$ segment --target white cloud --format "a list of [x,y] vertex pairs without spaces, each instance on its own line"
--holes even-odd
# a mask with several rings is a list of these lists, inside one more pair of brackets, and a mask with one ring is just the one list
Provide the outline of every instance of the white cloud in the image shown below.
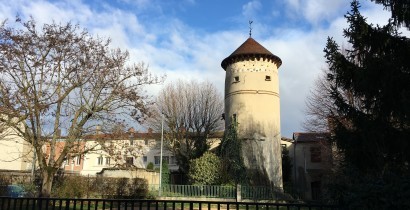
[[[6,1],[0,4],[0,19],[13,18],[18,12],[24,17],[31,15],[40,23],[49,22],[54,19],[57,23],[71,20],[89,29],[90,33],[104,37],[111,37],[113,46],[129,50],[131,63],[144,61],[152,72],[159,75],[167,74],[166,84],[180,79],[187,80],[193,79],[202,81],[209,80],[223,93],[225,72],[220,65],[221,61],[230,54],[246,40],[248,34],[242,29],[221,30],[211,33],[199,32],[187,25],[181,20],[173,18],[166,19],[162,17],[148,22],[141,21],[140,13],[130,10],[126,11],[107,5],[103,5],[103,9],[97,11],[81,1],[61,1],[54,3],[47,2],[42,0],[30,1]],[[291,137],[292,132],[301,131],[301,123],[304,117],[303,111],[306,97],[313,84],[314,80],[325,66],[323,49],[328,36],[333,37],[341,45],[346,42],[342,35],[342,29],[347,27],[346,21],[340,13],[340,9],[347,10],[345,5],[349,5],[349,1],[339,0],[287,0],[290,14],[294,16],[300,15],[314,26],[314,30],[309,31],[284,25],[283,27],[273,26],[260,21],[255,22],[254,28],[259,34],[274,34],[269,37],[256,40],[282,59],[283,64],[279,70],[280,80],[282,135]],[[381,8],[372,3],[363,7],[363,15],[368,16],[369,21],[382,22],[389,16],[386,12],[381,13]],[[242,6],[242,15],[246,18],[257,18],[259,11],[263,9],[259,1],[255,0],[249,2]],[[154,5],[148,5],[150,1],[144,0],[133,1],[129,0],[121,0],[125,3],[135,3],[141,10]],[[154,85],[146,90],[151,94],[156,94],[162,85]],[[323,21],[329,22],[326,26],[319,24]]]
[[343,0],[313,0],[287,0],[286,3],[288,7],[287,15],[290,17],[296,18],[296,16],[300,16],[300,13],[311,25],[317,25],[323,22],[323,21],[327,21],[331,20],[336,16],[340,15],[340,10],[345,8],[349,5],[349,1]]
[[261,4],[258,0],[255,0],[251,1],[242,6],[242,13],[246,18],[250,18],[251,19],[255,17],[255,16],[259,9],[260,10],[262,5]]

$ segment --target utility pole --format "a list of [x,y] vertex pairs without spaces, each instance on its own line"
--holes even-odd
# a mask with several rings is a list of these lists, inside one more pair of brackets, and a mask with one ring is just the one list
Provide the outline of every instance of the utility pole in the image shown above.
[[161,196],[162,188],[162,170],[163,148],[163,138],[164,122],[164,116],[162,112],[161,128],[161,136],[160,153],[160,167],[159,184],[159,196]]

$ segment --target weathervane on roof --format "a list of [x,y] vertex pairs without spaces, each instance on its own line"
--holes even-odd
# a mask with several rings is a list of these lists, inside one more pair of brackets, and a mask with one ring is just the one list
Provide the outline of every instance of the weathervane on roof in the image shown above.
[[249,37],[251,37],[252,33],[252,28],[251,23],[252,25],[253,21],[249,20]]

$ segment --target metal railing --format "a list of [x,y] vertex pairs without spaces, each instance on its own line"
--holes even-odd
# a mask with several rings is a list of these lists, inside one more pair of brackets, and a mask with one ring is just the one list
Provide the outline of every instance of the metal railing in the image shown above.
[[241,186],[241,195],[242,199],[261,200],[274,200],[278,198],[279,196],[279,192],[274,190],[275,189],[263,186]]
[[182,210],[186,209],[191,210],[230,210],[250,210],[266,209],[289,210],[327,210],[340,209],[339,207],[330,205],[308,204],[276,203],[237,202],[202,201],[186,201],[164,200],[144,200],[122,199],[82,199],[60,198],[22,198],[0,197],[0,209],[5,210],[108,210]]
[[[284,195],[281,192],[270,187],[262,186],[246,186],[242,185],[234,186],[208,185],[162,185],[160,190],[162,190],[160,195],[163,197],[199,197],[214,198],[229,199],[233,199],[237,198],[238,190],[240,190],[241,199],[260,200],[272,200],[281,199],[281,195]],[[149,190],[158,196],[159,185],[150,185]]]
[[[207,185],[161,185],[161,196],[168,197],[196,197],[217,198],[221,198],[232,199],[236,198],[236,187],[232,186],[227,186]],[[159,186],[157,185],[150,185],[150,191],[159,191]]]

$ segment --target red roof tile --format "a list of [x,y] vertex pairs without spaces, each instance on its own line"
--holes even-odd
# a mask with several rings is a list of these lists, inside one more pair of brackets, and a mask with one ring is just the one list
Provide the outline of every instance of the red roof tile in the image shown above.
[[277,56],[273,54],[268,50],[260,44],[257,41],[250,37],[229,56],[223,60],[221,64],[222,68],[226,70],[226,67],[230,64],[237,58],[243,56],[248,56],[263,57],[270,58],[275,61],[275,62],[278,66],[279,67],[282,63],[281,59]]

